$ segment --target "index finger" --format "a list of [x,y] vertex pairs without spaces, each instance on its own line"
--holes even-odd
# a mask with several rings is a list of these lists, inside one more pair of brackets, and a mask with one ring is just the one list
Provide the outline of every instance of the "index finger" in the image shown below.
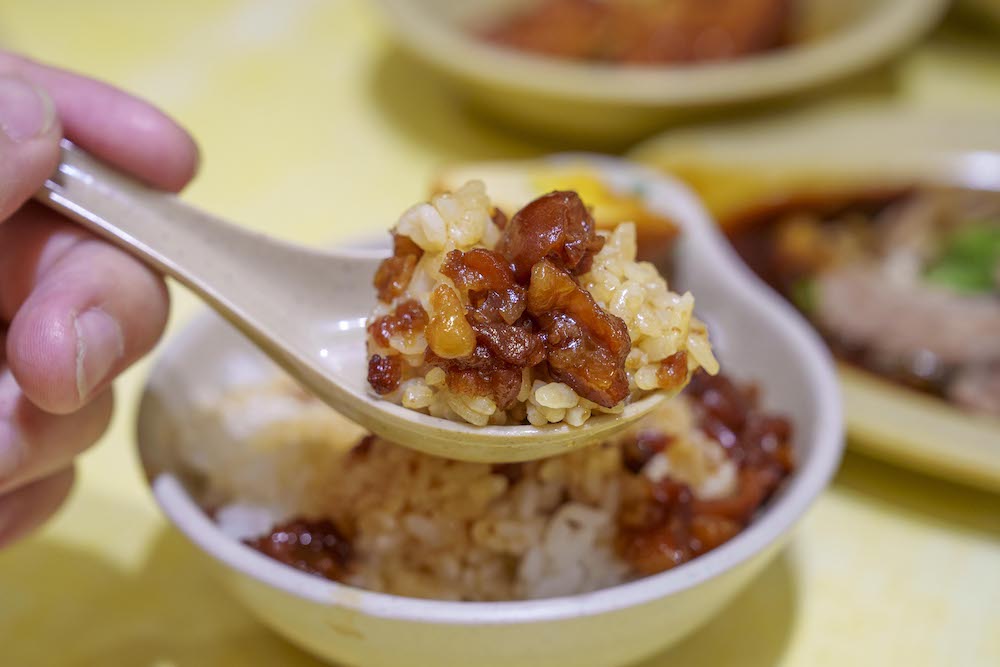
[[150,104],[107,84],[62,70],[46,66],[7,52],[0,51],[0,72],[15,73],[46,90],[54,102],[66,136],[85,149],[155,187],[177,192],[190,181],[197,169],[198,149],[193,139],[176,122]]

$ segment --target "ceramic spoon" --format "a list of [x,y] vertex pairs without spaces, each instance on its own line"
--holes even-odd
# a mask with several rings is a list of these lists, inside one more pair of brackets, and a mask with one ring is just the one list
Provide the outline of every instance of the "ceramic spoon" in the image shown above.
[[658,392],[627,406],[621,415],[596,415],[581,426],[476,426],[428,416],[378,398],[368,387],[364,321],[374,302],[372,277],[386,251],[325,251],[296,246],[235,226],[187,205],[175,197],[146,187],[64,140],[62,163],[36,198],[191,289],[301,383],[343,415],[391,441],[432,454],[457,459],[490,462],[513,462],[540,458],[599,441],[661,404],[668,396]]

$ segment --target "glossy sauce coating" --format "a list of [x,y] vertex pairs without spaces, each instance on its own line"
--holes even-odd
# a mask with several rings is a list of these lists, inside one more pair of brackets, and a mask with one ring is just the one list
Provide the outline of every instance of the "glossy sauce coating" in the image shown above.
[[606,312],[597,305],[592,296],[577,283],[569,273],[545,259],[534,266],[528,293],[528,312],[534,317],[545,336],[550,372],[553,378],[570,386],[578,394],[604,407],[612,407],[628,396],[629,386],[624,364],[631,347],[631,341],[625,323],[619,318]]
[[401,335],[405,338],[414,336],[424,331],[428,323],[429,319],[422,306],[415,299],[400,302],[391,313],[378,318],[367,327],[369,335],[381,351],[370,355],[368,367],[368,381],[377,394],[384,395],[390,393],[398,388],[402,378],[402,359],[390,349],[390,339],[396,335]]
[[270,534],[245,543],[266,555],[294,568],[332,580],[342,580],[346,574],[353,558],[353,550],[349,541],[332,522],[324,520],[320,521],[309,521],[301,519],[295,519],[273,528]]
[[490,396],[502,410],[514,404],[521,385],[521,369],[536,366],[545,360],[544,339],[536,333],[533,321],[524,316],[526,305],[526,290],[517,283],[511,266],[501,255],[493,251],[479,248],[465,252],[452,250],[441,269],[467,297],[466,318],[475,334],[476,346],[471,355],[451,362],[429,357],[428,361],[444,369],[449,389],[455,393]]
[[[712,377],[699,371],[686,390],[695,405],[699,428],[722,445],[739,470],[735,492],[725,498],[698,500],[687,486],[669,478],[654,483],[645,477],[637,477],[632,500],[624,505],[619,515],[617,542],[619,554],[640,574],[651,574],[674,567],[718,546],[734,536],[748,524],[759,509],[794,468],[791,425],[786,419],[759,411],[756,389],[752,386],[740,387],[722,375]],[[640,433],[634,444],[626,442],[623,459],[630,470],[639,471],[653,455],[669,446],[670,440]]]
[[[430,297],[431,317],[413,299],[402,302],[391,314],[378,318],[368,329],[377,347],[369,361],[369,382],[379,394],[391,393],[400,385],[402,365],[388,345],[392,336],[425,333],[427,340],[426,363],[444,369],[448,388],[454,393],[491,397],[501,410],[515,404],[525,368],[538,368],[541,376],[565,383],[581,396],[610,409],[628,397],[629,387],[624,365],[631,344],[624,321],[604,311],[578,283],[576,276],[588,271],[604,243],[589,211],[575,192],[555,191],[535,199],[508,219],[499,209],[493,209],[492,220],[503,232],[495,250],[480,248],[450,251],[439,269],[455,287],[439,283]],[[393,256],[382,263],[374,282],[379,295],[396,299],[407,289],[419,254],[410,240],[396,235]]]
[[417,263],[424,252],[408,237],[393,233],[393,255],[382,262],[376,272],[374,282],[379,300],[385,303],[390,303],[404,292],[410,282]]
[[[620,557],[628,564],[635,576],[645,576],[676,567],[728,541],[744,529],[796,466],[789,421],[759,409],[756,389],[751,385],[739,385],[723,376],[710,377],[700,371],[686,390],[696,412],[697,427],[722,444],[738,469],[735,490],[728,496],[710,500],[699,500],[688,486],[668,477],[654,483],[640,472],[653,456],[668,449],[675,442],[672,436],[654,427],[638,431],[619,445],[624,497],[615,523],[615,547]],[[292,567],[333,580],[344,581],[354,568],[365,567],[352,546],[350,536],[355,529],[347,519],[344,526],[299,518],[277,525],[269,535],[246,542],[252,547]],[[492,472],[503,477],[511,489],[524,481],[526,467],[534,464],[494,464]],[[375,436],[366,436],[346,455],[357,463],[371,455]]]
[[368,327],[368,333],[379,346],[388,348],[390,339],[396,334],[411,335],[423,332],[429,320],[426,312],[417,300],[407,300],[398,304],[392,312],[373,321]]
[[591,215],[576,192],[569,191],[556,191],[537,198],[517,212],[505,228],[498,250],[512,265],[517,278],[522,284],[530,278],[533,267],[545,258],[576,276],[590,270],[593,256],[604,246],[604,239],[596,235],[596,225]]

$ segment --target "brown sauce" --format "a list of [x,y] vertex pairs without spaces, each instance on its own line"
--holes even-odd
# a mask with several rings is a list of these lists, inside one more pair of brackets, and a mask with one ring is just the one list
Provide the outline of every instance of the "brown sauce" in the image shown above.
[[302,571],[332,580],[342,580],[346,575],[353,559],[353,550],[349,541],[331,521],[309,521],[301,519],[295,519],[275,527],[268,535],[246,542],[249,546],[278,561]]
[[[784,418],[763,412],[758,405],[758,394],[754,385],[739,385],[722,376],[713,377],[699,371],[686,390],[694,405],[698,427],[721,444],[739,469],[735,491],[727,497],[699,501],[687,486],[668,477],[655,483],[638,474],[654,455],[672,446],[672,437],[656,429],[641,430],[621,444],[621,464],[626,482],[633,485],[617,516],[616,549],[638,576],[648,575],[678,566],[728,541],[746,527],[795,467],[791,424]],[[268,535],[246,542],[250,546],[288,566],[332,580],[344,581],[354,567],[363,567],[351,543],[349,525],[346,531],[331,522],[299,519],[276,525]],[[512,488],[524,479],[525,463],[493,465],[493,472],[504,477]],[[375,438],[366,435],[347,455],[360,461],[369,455]]]
[[[724,543],[745,527],[795,466],[791,424],[784,418],[766,414],[759,409],[756,389],[752,386],[739,386],[723,376],[710,376],[698,371],[686,391],[694,403],[699,428],[722,445],[739,469],[736,491],[728,497],[710,500],[698,500],[687,486],[668,477],[655,483],[643,477],[635,478],[640,490],[620,511],[617,541],[618,552],[639,574],[648,575],[675,567]],[[670,446],[670,440],[653,432],[639,432],[634,441],[625,443],[623,462],[630,471],[638,472],[652,456]]]

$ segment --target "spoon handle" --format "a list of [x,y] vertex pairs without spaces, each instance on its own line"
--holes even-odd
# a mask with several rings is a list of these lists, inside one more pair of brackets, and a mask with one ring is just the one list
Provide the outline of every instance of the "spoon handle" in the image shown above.
[[[35,196],[38,201],[64,214],[92,232],[121,247],[163,273],[176,279],[204,297],[213,295],[225,272],[217,263],[240,249],[231,245],[240,238],[250,239],[255,234],[229,224],[184,204],[173,195],[153,189],[101,161],[64,139],[61,143],[62,155],[59,167]],[[226,249],[234,252],[219,252]]]
[[[353,275],[371,275],[372,253],[329,253],[289,244],[229,223],[183,203],[175,196],[149,187],[93,157],[67,140],[62,141],[62,162],[35,198],[188,287],[227,319],[255,339],[268,334],[269,325],[291,316],[288,300],[295,300],[297,306],[318,309],[329,308],[314,288],[318,279],[328,285],[332,294],[338,293],[338,277]],[[352,295],[358,289],[341,289]]]

